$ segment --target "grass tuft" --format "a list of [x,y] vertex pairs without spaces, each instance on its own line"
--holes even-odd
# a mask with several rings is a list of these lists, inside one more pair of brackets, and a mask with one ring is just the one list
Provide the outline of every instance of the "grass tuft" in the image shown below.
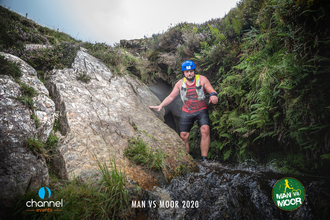
[[[125,210],[129,205],[129,196],[128,192],[125,187],[125,174],[120,172],[117,168],[114,158],[110,158],[110,162],[108,165],[105,161],[101,162],[97,159],[96,155],[94,153],[94,158],[98,165],[101,176],[101,182],[104,189],[106,195],[106,199],[101,203],[105,206],[101,209],[106,211],[114,220],[116,215],[120,213],[124,215]],[[111,170],[108,170],[110,166]]]
[[38,156],[42,156],[47,157],[47,156],[44,144],[43,142],[39,140],[34,138],[35,137],[31,137],[27,139],[25,143],[25,146]]
[[131,160],[135,161],[137,163],[147,167],[151,169],[158,170],[159,170],[165,167],[163,160],[166,156],[161,150],[157,150],[155,153],[150,146],[149,148],[147,144],[142,139],[133,137],[129,139],[129,143],[127,147],[124,152],[125,156],[126,156]]

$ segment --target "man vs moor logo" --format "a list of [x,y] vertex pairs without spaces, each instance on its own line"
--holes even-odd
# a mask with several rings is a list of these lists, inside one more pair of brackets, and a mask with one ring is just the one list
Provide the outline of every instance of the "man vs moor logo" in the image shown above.
[[283,210],[287,211],[291,211],[299,208],[303,203],[305,199],[305,191],[304,187],[299,180],[295,179],[296,178],[286,177],[288,178],[283,178],[281,179],[274,185],[272,193],[273,200],[276,206]]

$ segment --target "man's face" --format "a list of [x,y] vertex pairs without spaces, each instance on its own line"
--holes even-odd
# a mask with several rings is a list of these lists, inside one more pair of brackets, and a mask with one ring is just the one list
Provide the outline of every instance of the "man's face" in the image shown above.
[[183,71],[186,78],[188,80],[192,81],[195,77],[195,75],[194,70],[187,70]]

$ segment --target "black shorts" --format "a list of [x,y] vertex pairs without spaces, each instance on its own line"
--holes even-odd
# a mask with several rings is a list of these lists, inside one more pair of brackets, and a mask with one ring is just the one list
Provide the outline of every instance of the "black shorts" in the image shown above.
[[187,113],[183,111],[182,112],[180,120],[180,132],[187,132],[189,133],[194,124],[195,120],[196,121],[198,122],[198,126],[200,127],[204,125],[210,125],[210,121],[208,111],[209,110],[205,109],[200,111],[192,113]]

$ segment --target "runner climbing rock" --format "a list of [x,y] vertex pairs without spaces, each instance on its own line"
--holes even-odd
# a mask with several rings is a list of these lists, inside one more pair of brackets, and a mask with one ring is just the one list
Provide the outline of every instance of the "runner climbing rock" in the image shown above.
[[210,143],[210,129],[209,125],[210,123],[205,96],[205,92],[208,92],[210,94],[209,103],[217,104],[218,102],[217,94],[206,77],[201,75],[195,75],[195,71],[196,67],[193,61],[187,60],[182,64],[181,68],[185,77],[177,82],[174,87],[172,92],[167,96],[159,106],[148,106],[152,109],[156,109],[159,111],[164,107],[168,105],[180,94],[181,98],[183,102],[182,112],[180,122],[180,137],[185,142],[186,149],[189,154],[189,145],[188,140],[190,131],[195,121],[197,120],[201,133],[201,151],[202,161],[206,160],[209,149]]

